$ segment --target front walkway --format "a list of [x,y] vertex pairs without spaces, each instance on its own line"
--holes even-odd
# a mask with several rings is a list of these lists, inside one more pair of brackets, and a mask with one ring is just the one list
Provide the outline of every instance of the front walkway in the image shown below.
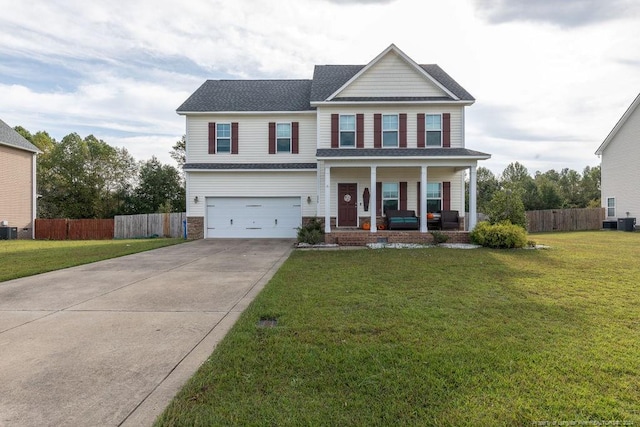
[[83,426],[150,425],[189,378],[208,357],[248,304],[269,280],[290,254],[294,241],[256,239],[252,240],[201,240],[11,281],[0,283],[0,397],[0,425],[15,426],[74,425]]

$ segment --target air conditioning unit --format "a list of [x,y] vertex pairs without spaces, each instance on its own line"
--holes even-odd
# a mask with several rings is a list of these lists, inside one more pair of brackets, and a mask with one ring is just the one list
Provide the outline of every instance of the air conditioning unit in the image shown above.
[[9,227],[3,226],[1,227],[0,228],[0,240],[12,240],[17,239],[17,227]]

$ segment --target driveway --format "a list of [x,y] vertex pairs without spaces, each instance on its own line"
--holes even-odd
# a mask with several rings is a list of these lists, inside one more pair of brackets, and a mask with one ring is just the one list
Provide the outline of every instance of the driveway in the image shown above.
[[268,281],[290,254],[293,242],[289,240],[201,240],[11,281],[0,283],[0,426],[76,425],[81,426],[151,425],[184,383],[207,358],[249,303]]

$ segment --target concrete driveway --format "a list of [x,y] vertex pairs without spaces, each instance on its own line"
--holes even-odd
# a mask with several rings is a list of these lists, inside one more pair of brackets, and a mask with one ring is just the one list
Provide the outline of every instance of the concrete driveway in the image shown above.
[[150,425],[186,381],[205,360],[249,303],[268,281],[291,253],[292,240],[201,240],[21,279],[0,283],[0,426],[23,426],[66,425],[83,426]]

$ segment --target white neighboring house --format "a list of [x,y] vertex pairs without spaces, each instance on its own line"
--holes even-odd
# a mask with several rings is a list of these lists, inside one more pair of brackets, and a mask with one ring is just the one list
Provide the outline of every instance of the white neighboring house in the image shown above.
[[595,153],[601,157],[601,195],[602,205],[606,210],[606,220],[614,220],[618,218],[635,217],[640,223],[640,187],[638,183],[638,170],[640,162],[640,93],[632,103]]
[[[316,65],[312,80],[208,80],[176,110],[186,118],[186,181],[188,238],[295,237],[297,228],[307,219],[317,217],[325,220],[325,232],[360,227],[365,220],[375,225],[389,208],[415,210],[422,219],[428,211],[455,210],[465,216],[465,172],[470,176],[470,214],[465,226],[469,229],[475,226],[477,161],[489,159],[489,155],[465,147],[465,108],[476,100],[436,64],[420,65],[392,44],[366,65]],[[427,223],[425,219],[417,232],[427,233]]]

